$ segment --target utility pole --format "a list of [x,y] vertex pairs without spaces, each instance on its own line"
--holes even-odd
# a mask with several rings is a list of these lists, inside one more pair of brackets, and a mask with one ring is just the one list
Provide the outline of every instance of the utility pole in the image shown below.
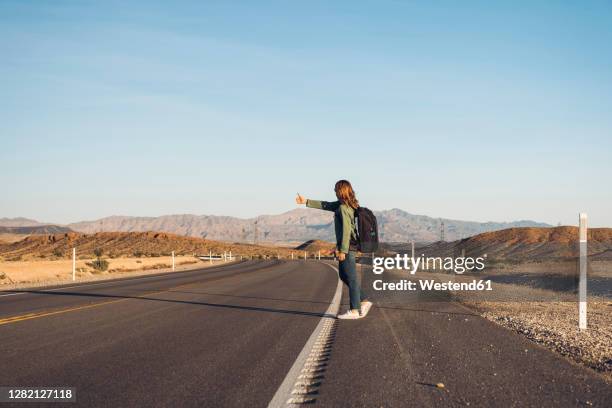
[[254,242],[253,240],[254,245],[257,245],[258,237],[258,229],[257,220],[255,220],[254,223]]
[[445,228],[444,221],[440,220],[441,221],[440,230],[440,241],[443,242],[445,241]]

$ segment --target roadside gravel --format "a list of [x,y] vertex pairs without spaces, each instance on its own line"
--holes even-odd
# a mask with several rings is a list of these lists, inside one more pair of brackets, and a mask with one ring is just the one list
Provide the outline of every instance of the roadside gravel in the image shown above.
[[588,329],[584,331],[578,330],[578,307],[577,302],[462,302],[478,311],[486,318],[525,336],[529,339],[592,369],[602,373],[607,380],[612,382],[612,302],[599,299],[589,299],[588,308]]

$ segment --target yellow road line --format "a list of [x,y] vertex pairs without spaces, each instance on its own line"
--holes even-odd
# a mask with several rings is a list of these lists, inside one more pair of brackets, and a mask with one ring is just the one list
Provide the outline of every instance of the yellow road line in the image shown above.
[[[91,308],[132,299],[138,299],[141,297],[128,297],[114,300],[69,308],[52,311],[50,311],[13,316],[1,319],[0,320],[0,325],[3,325],[17,322],[27,320],[43,317]],[[193,282],[191,283],[184,284],[169,288],[165,290],[146,293],[139,295],[143,297],[166,292],[170,292],[174,289],[176,289],[199,284],[200,282]]]
[[72,311],[85,309],[117,302],[122,301],[128,299],[117,299],[112,301],[96,303],[87,305],[53,311],[36,313],[32,313],[23,315],[14,316],[2,319],[0,319],[0,325],[8,324],[26,320],[38,318],[53,315],[64,313]]
[[[65,313],[73,311],[81,310],[123,301],[133,299],[139,299],[139,297],[129,297],[109,301],[79,306],[63,309],[52,311],[50,311],[13,316],[1,319],[0,320],[0,325],[3,325],[17,322],[27,320],[43,317],[59,314]],[[166,290],[152,292],[139,295],[141,296],[148,296],[160,293],[167,292],[171,290],[186,285],[181,285],[176,287],[170,288]]]

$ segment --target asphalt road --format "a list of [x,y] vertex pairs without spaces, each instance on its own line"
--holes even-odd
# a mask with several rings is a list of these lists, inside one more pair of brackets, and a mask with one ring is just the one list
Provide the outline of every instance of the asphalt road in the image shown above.
[[[32,291],[0,298],[0,386],[76,386],[78,406],[179,406],[222,407],[267,406],[328,307],[338,282],[332,269],[316,261],[252,261],[227,266],[142,278]],[[413,299],[397,298],[398,294],[375,298],[375,306],[365,320],[339,321],[328,363],[313,405],[326,407],[533,406],[611,406],[612,386],[590,370],[576,365],[476,315],[459,304],[418,292]],[[342,310],[346,307],[348,296],[345,290]]]
[[90,407],[171,406],[266,406],[328,306],[336,287],[337,279],[332,269],[313,262],[251,261],[223,267],[176,273],[145,279],[137,279],[43,291],[39,290],[19,295],[0,297],[0,319],[18,315],[27,317],[33,312],[40,317],[0,324],[0,386],[76,386],[78,405]]
[[[580,366],[528,340],[524,337],[483,318],[467,308],[451,300],[447,292],[391,292],[375,293],[369,292],[375,304],[365,319],[353,321],[343,321],[338,327],[331,356],[317,402],[317,406],[384,407],[604,407],[612,407],[612,385],[592,370]],[[371,287],[372,280],[381,276],[365,273],[363,287]],[[341,310],[347,308],[348,294],[345,288]]]

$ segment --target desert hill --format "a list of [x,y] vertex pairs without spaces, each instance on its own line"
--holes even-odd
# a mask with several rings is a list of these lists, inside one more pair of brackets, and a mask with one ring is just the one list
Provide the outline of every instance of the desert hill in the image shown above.
[[72,247],[76,247],[79,257],[94,257],[94,249],[101,248],[105,256],[114,257],[128,256],[130,257],[170,255],[173,250],[178,255],[207,254],[211,251],[217,254],[230,250],[235,255],[261,255],[274,256],[278,254],[286,256],[290,253],[292,249],[242,244],[234,244],[172,234],[156,232],[107,232],[91,234],[85,234],[72,232],[63,234],[31,235],[18,242],[0,244],[0,257],[6,260],[41,258],[67,258],[71,256]]
[[[23,224],[30,224],[35,223],[35,225],[13,226],[0,226],[0,243],[11,243],[19,241],[30,235],[39,234],[53,234],[73,232],[70,228],[54,225],[48,225],[37,223],[36,221],[24,219],[13,219],[8,222],[4,222],[7,224],[18,224],[22,222],[21,220],[25,220]],[[5,221],[9,219],[1,219]]]
[[303,251],[316,252],[321,251],[321,254],[326,256],[331,254],[335,248],[335,244],[329,242],[318,240],[309,240],[300,245],[294,248],[297,250]]
[[[157,217],[140,217],[114,216],[92,221],[87,221],[69,224],[68,227],[78,232],[89,233],[112,231],[134,232],[153,231],[162,231],[175,234],[209,239],[236,242],[255,242],[255,230],[257,230],[257,242],[277,243],[302,242],[313,239],[334,242],[333,214],[326,211],[300,208],[276,215],[263,215],[253,218],[246,219],[224,216],[200,215],[169,215]],[[498,223],[490,222],[484,223],[434,218],[422,215],[414,215],[398,209],[374,212],[378,218],[381,241],[407,241],[432,242],[438,240],[440,235],[440,222],[444,221],[446,228],[445,232],[447,240],[455,240],[484,232],[514,227],[536,226],[545,227],[550,225],[530,221],[502,222]]]
[[[564,259],[574,258],[579,255],[578,236],[578,227],[561,226],[550,228],[513,228],[480,234],[467,238],[450,242],[437,242],[418,248],[417,254],[444,256],[459,256],[464,249],[466,256],[481,256],[486,253],[489,259],[495,259],[513,261]],[[603,259],[612,260],[612,228],[593,228],[588,230],[588,253],[591,260]]]

